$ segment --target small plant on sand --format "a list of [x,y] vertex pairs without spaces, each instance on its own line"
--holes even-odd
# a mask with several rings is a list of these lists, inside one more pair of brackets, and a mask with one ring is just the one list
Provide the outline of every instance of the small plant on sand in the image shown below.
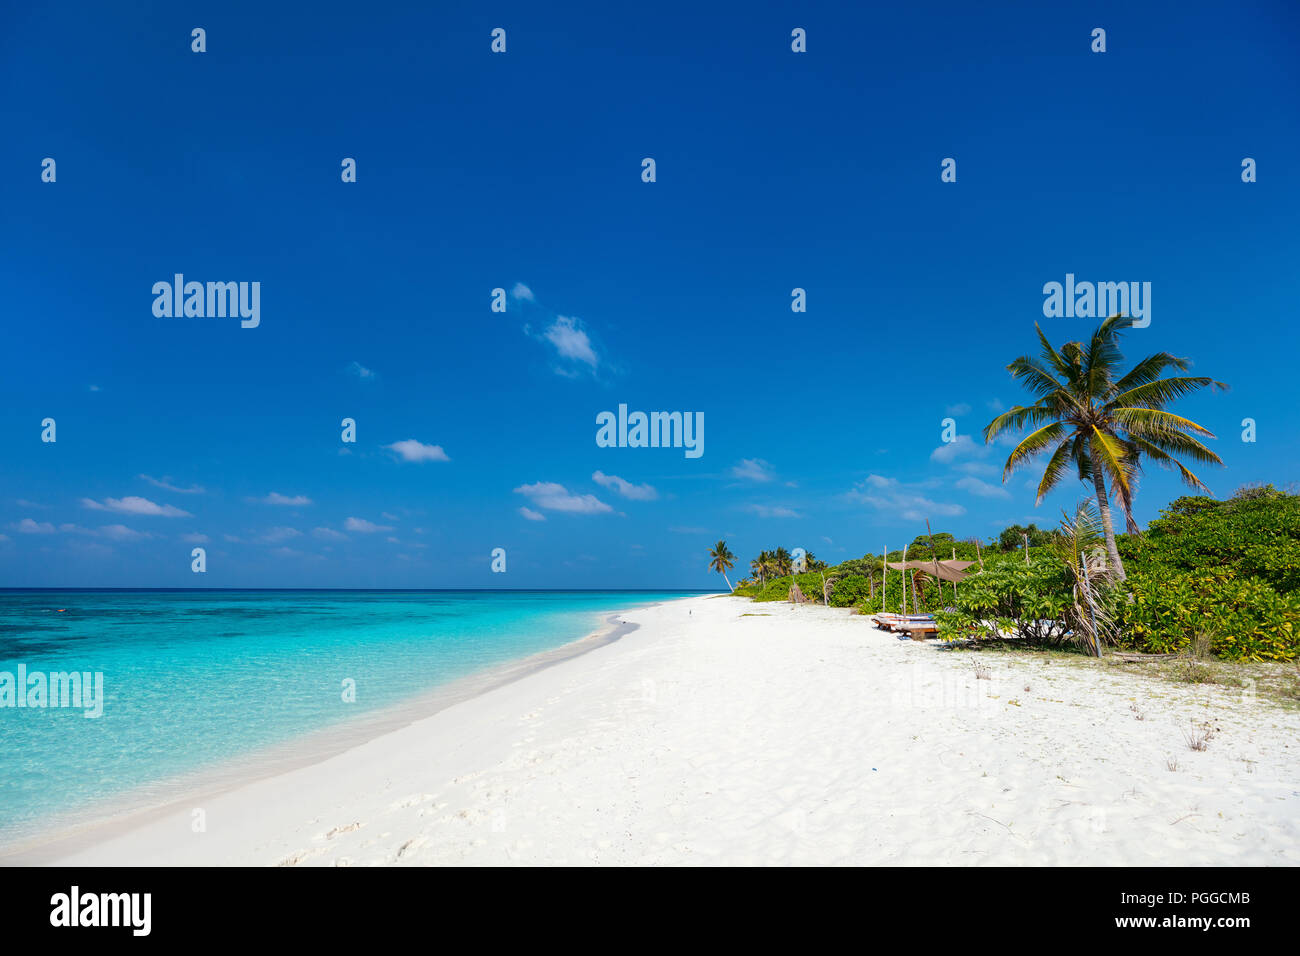
[[1177,772],[1179,768],[1179,764],[1176,757],[1171,756],[1167,758],[1166,763],[1167,770],[1171,772]]
[[1207,750],[1209,739],[1210,741],[1211,733],[1208,729],[1193,727],[1182,730],[1188,749],[1199,752]]
[[973,664],[973,668],[976,679],[989,680],[991,679],[991,670],[985,665],[977,662]]

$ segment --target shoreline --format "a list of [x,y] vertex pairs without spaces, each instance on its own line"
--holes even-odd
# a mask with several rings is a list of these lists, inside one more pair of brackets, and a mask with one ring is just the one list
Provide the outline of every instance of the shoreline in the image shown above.
[[[124,834],[178,810],[254,783],[317,764],[426,718],[452,706],[614,642],[637,629],[637,624],[619,620],[630,608],[618,611],[594,613],[605,620],[603,626],[564,644],[449,681],[401,701],[338,723],[175,776],[161,779],[97,801],[93,807],[53,814],[37,830],[11,843],[0,844],[0,866],[42,865],[67,852],[75,853]],[[145,795],[159,790],[167,796],[150,804]]]
[[[1037,656],[973,660],[926,642],[901,641],[846,609],[719,600],[713,595],[665,601],[623,612],[635,629],[318,762],[244,784],[205,801],[206,831],[193,833],[188,805],[75,847],[50,846],[20,862],[71,865],[257,866],[446,865],[845,865],[1300,866],[1300,713],[1246,693],[1113,673]],[[1187,731],[1201,732],[1208,745],[1191,748]]]

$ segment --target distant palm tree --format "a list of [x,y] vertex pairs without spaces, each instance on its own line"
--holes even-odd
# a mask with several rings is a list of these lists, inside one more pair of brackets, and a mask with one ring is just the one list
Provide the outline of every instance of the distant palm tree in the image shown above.
[[709,553],[711,559],[710,564],[711,569],[723,575],[730,592],[734,591],[725,572],[734,567],[736,556],[728,548],[725,540],[720,540]]
[[779,577],[783,577],[791,573],[791,554],[783,547],[778,547],[772,555],[774,567],[774,573]]
[[760,589],[765,588],[765,578],[767,555],[765,551],[750,562],[750,568],[754,575],[758,577],[760,584]]
[[1172,455],[1178,454],[1199,462],[1222,465],[1221,459],[1189,433],[1215,437],[1201,425],[1164,410],[1172,401],[1205,387],[1228,387],[1207,377],[1158,377],[1169,367],[1185,372],[1191,364],[1164,351],[1147,356],[1121,377],[1117,371],[1122,358],[1117,335],[1132,325],[1132,319],[1116,315],[1101,322],[1088,343],[1068,342],[1058,352],[1035,324],[1041,346],[1039,360],[1022,355],[1007,366],[1013,378],[1023,383],[1038,399],[1033,405],[1016,407],[997,417],[983,430],[986,444],[1005,431],[1041,425],[1019,442],[1004,465],[1003,482],[1016,469],[1048,450],[1053,450],[1038,487],[1036,504],[1073,469],[1079,480],[1093,482],[1109,560],[1117,578],[1124,580],[1125,572],[1117,550],[1106,483],[1125,515],[1129,531],[1138,531],[1131,512],[1142,455],[1179,471],[1185,484],[1209,492],[1208,487]]

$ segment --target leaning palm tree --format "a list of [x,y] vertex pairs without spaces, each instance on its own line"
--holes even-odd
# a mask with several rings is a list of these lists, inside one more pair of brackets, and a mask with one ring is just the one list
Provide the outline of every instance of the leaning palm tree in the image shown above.
[[736,556],[728,548],[725,540],[720,540],[714,548],[710,549],[710,569],[722,574],[730,591],[735,591],[725,573],[734,567]]
[[1110,641],[1114,634],[1114,618],[1112,612],[1113,580],[1104,574],[1106,559],[1104,552],[1102,531],[1096,510],[1090,500],[1086,498],[1077,503],[1073,516],[1063,510],[1059,529],[1049,542],[1048,549],[1064,568],[1071,587],[1072,603],[1063,610],[1065,630],[1092,655],[1101,657],[1103,643]]
[[1190,361],[1162,352],[1145,357],[1123,376],[1117,373],[1122,357],[1118,343],[1118,334],[1132,325],[1132,318],[1115,315],[1101,322],[1088,343],[1068,342],[1058,352],[1035,324],[1041,346],[1039,359],[1021,356],[1007,366],[1012,376],[1038,397],[1034,405],[1018,406],[995,418],[983,431],[986,444],[1003,432],[1039,426],[1019,442],[1004,465],[1003,479],[1044,452],[1052,452],[1038,486],[1036,504],[1073,469],[1081,481],[1093,483],[1108,556],[1116,577],[1123,581],[1125,572],[1117,550],[1106,482],[1124,514],[1130,531],[1138,530],[1131,511],[1142,456],[1178,470],[1185,484],[1209,493],[1208,486],[1173,456],[1177,454],[1201,463],[1222,464],[1221,459],[1192,435],[1215,436],[1201,425],[1164,410],[1174,400],[1207,386],[1228,387],[1207,377],[1158,377],[1167,369],[1188,370]]
[[757,557],[750,562],[751,573],[759,579],[760,589],[765,588],[765,580],[767,553],[764,551]]

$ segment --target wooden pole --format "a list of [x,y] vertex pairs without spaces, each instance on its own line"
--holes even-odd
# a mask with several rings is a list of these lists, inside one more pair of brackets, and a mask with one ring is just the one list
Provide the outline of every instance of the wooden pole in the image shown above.
[[934,546],[933,537],[929,519],[926,518],[927,532],[932,554],[932,560],[938,596],[938,606],[942,607],[942,587],[937,558]]
[[902,614],[906,617],[907,611],[907,592],[908,588],[907,563],[907,553],[910,545],[905,546],[903,554],[903,568],[902,573],[904,578],[902,590]]

